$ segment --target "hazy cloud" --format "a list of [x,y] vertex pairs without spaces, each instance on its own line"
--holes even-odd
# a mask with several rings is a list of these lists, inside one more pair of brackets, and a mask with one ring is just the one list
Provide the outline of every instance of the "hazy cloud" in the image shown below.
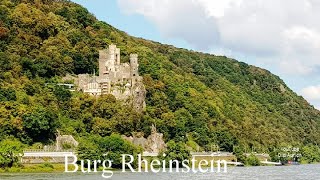
[[239,0],[165,0],[161,1],[155,0],[118,0],[119,5],[123,12],[130,13],[135,13],[143,15],[156,25],[162,34],[167,37],[183,39],[201,50],[207,50],[209,47],[222,48],[228,51],[246,54],[260,57],[273,59],[272,63],[277,60],[279,68],[286,73],[302,74],[304,75],[313,73],[316,66],[320,66],[320,51],[316,51],[320,46],[320,21],[316,18],[320,17],[320,2],[316,0],[251,0],[249,1]]
[[213,44],[217,44],[219,40],[219,36],[218,29],[216,22],[214,18],[207,15],[203,6],[196,1],[188,0],[176,0],[172,1],[166,0],[161,1],[155,0],[118,0],[119,5],[125,13],[132,14],[130,13],[135,13],[143,15],[152,22],[153,22],[163,35],[168,38],[180,38],[195,46],[198,49],[208,50],[209,47]]
[[316,108],[320,109],[320,85],[316,86],[312,86],[304,88],[301,93],[302,93],[302,94],[306,99],[310,101],[315,102]]
[[319,100],[320,102],[320,85],[316,86],[311,86],[303,89],[302,92],[302,93],[306,98],[314,100]]

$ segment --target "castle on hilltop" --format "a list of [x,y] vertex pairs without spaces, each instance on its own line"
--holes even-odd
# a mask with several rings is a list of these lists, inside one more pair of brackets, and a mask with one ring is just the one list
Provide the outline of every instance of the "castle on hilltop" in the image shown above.
[[[142,111],[145,107],[145,98],[146,92],[145,87],[142,81],[144,79],[139,75],[138,68],[139,65],[138,60],[138,54],[130,54],[130,63],[120,63],[120,49],[115,46],[117,45],[110,45],[108,49],[102,50],[99,51],[99,75],[79,74],[78,77],[71,78],[74,80],[78,90],[93,96],[98,96],[108,94],[112,94],[116,99],[121,100],[132,102],[133,106],[138,111]],[[70,79],[70,74],[69,76],[64,79]]]

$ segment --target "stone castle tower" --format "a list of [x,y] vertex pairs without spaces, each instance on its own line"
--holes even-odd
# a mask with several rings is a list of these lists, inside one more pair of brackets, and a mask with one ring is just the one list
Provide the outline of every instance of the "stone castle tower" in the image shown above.
[[118,48],[114,45],[110,45],[108,50],[100,50],[99,53],[99,76],[102,77],[111,73],[114,72],[118,71],[118,67],[121,65],[120,60],[120,49]]
[[139,65],[138,60],[138,54],[130,54],[130,63],[120,63],[120,49],[114,45],[110,45],[108,49],[100,50],[99,53],[99,76],[86,74],[79,74],[75,81],[79,90],[94,96],[98,96],[106,94],[110,94],[115,95],[116,99],[121,100],[132,103],[132,104],[137,111],[142,111],[145,107],[145,99],[146,91],[142,81],[143,79],[139,74],[138,69]]

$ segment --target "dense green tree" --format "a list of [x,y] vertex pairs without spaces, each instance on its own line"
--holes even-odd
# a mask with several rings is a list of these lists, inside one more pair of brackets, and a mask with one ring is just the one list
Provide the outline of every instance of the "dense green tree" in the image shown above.
[[320,150],[319,146],[309,144],[309,145],[306,146],[302,148],[302,154],[301,161],[304,163],[313,163],[320,162]]
[[220,148],[225,151],[232,152],[233,150],[233,146],[238,144],[236,138],[230,133],[227,131],[224,130],[216,132],[216,135],[218,143]]
[[101,149],[99,149],[99,143],[98,145],[96,138],[98,137],[88,137],[85,139],[83,139],[79,142],[79,146],[77,147],[78,159],[83,160],[102,160],[103,155],[101,151]]
[[87,137],[87,140],[81,141],[77,151],[80,159],[99,160],[112,160],[112,167],[115,168],[119,168],[122,166],[121,155],[123,154],[127,154],[132,155],[136,157],[138,153],[141,153],[141,149],[137,147],[136,147],[131,143],[123,139],[120,135],[112,134],[112,135],[104,137],[95,136],[91,137]]
[[17,139],[11,138],[5,138],[7,139],[2,139],[0,142],[0,167],[11,167],[20,162],[19,161],[19,160],[23,154],[23,149],[24,145],[19,141]]
[[124,154],[129,154],[134,156],[135,158],[139,152],[140,154],[141,152],[141,150],[133,145],[133,144],[125,140],[119,135],[112,134],[111,136],[103,138],[101,138],[99,142],[99,148],[101,148],[101,151],[106,154],[105,158],[112,160],[113,160],[113,167],[115,167],[119,168],[122,166],[121,155]]
[[[7,71],[12,69],[12,64],[11,64],[9,59],[7,55],[5,53],[1,52],[0,53],[0,71],[3,72]],[[0,32],[1,33],[1,29]],[[1,35],[0,36],[1,38]]]
[[235,146],[233,150],[233,152],[236,157],[238,162],[242,162],[242,163],[246,162],[246,157],[244,153],[245,153],[242,147],[236,146]]
[[71,93],[70,90],[67,89],[62,86],[55,86],[54,90],[54,94],[58,100],[58,101],[62,102],[66,102],[70,101],[71,97]]
[[16,93],[14,89],[10,88],[5,89],[1,88],[0,89],[0,101],[15,101],[17,100],[16,95]]
[[46,141],[50,138],[54,137],[54,135],[57,125],[56,118],[58,117],[50,110],[48,110],[42,107],[39,107],[34,110],[36,111],[26,114],[22,117],[23,121],[23,127],[26,132],[28,136],[32,138],[34,142],[41,141]]
[[182,142],[177,142],[177,143],[172,140],[167,143],[167,149],[163,152],[159,153],[159,159],[164,160],[166,160],[167,164],[170,160],[178,160],[181,164],[183,160],[187,160],[191,158],[190,152],[186,147],[186,145]]
[[246,158],[245,163],[246,165],[253,166],[259,166],[261,164],[259,159],[253,154],[251,154]]

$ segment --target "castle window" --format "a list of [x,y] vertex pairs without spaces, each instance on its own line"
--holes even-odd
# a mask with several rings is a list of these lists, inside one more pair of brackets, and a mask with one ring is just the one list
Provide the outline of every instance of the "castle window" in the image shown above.
[[132,75],[135,76],[135,74]]
[[108,71],[108,67],[106,67],[106,69],[104,70],[106,70],[105,74],[106,74],[110,73]]

